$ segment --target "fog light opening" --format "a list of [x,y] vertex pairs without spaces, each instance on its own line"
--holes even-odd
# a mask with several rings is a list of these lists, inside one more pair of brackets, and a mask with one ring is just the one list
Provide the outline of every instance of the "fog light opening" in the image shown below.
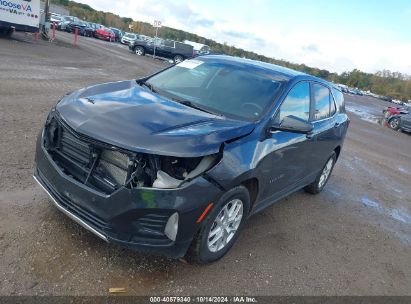
[[164,232],[165,234],[170,240],[175,241],[176,239],[177,234],[178,230],[178,226],[179,216],[177,212],[174,213],[174,214],[170,216],[166,224]]

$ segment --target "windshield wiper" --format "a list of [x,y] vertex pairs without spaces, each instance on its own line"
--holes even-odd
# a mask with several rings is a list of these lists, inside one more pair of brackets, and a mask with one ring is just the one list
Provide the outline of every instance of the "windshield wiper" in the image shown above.
[[143,82],[142,85],[145,86],[150,89],[153,93],[157,93],[157,90],[154,88],[152,84],[145,82]]
[[145,81],[140,81],[136,82],[141,86],[145,86],[146,87],[151,91],[154,93],[157,93],[157,91],[158,90],[154,89],[153,85]]
[[189,107],[205,112],[214,115],[222,116],[224,115],[214,113],[203,108],[191,102],[192,101],[178,99],[176,98],[169,98],[171,99]]

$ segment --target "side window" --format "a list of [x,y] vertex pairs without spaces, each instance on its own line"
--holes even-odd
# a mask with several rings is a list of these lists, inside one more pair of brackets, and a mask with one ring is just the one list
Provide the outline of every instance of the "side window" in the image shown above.
[[314,120],[319,120],[324,119],[329,117],[335,113],[335,106],[329,90],[328,88],[322,85],[318,84],[313,84],[314,94]]
[[310,120],[309,119],[310,105],[310,86],[308,82],[302,82],[293,87],[283,102],[277,115],[276,119],[279,123],[287,116],[294,116],[302,119],[306,121]]
[[333,94],[338,107],[338,111],[341,113],[345,113],[345,106],[344,97],[342,92],[336,89],[333,89]]
[[176,47],[175,46],[175,42],[172,40],[165,40],[164,42],[164,46],[172,48]]

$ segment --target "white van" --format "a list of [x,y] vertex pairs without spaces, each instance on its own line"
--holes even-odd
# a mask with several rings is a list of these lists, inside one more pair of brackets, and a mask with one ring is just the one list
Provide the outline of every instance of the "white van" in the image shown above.
[[14,30],[18,31],[33,32],[37,32],[39,29],[39,25],[41,16],[40,7],[40,0],[0,0],[0,33],[10,35]]

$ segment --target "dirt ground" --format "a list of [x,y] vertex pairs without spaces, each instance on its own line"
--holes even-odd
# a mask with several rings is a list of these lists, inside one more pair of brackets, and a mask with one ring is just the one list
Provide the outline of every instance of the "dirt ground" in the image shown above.
[[58,40],[52,43],[34,40],[31,35],[17,34],[11,39],[0,39],[0,291],[0,295],[107,295],[109,287],[125,287],[129,295],[405,295],[411,294],[411,135],[393,131],[377,122],[386,103],[370,97],[346,97],[351,124],[344,148],[329,183],[321,194],[313,196],[301,191],[283,200],[250,219],[237,243],[226,257],[212,265],[200,266],[131,251],[103,242],[58,211],[32,178],[35,141],[49,110],[64,93],[95,83],[135,78],[157,71],[167,63],[147,57],[138,57],[130,53],[122,46],[81,37],[77,50],[70,45],[73,35],[58,33]]

